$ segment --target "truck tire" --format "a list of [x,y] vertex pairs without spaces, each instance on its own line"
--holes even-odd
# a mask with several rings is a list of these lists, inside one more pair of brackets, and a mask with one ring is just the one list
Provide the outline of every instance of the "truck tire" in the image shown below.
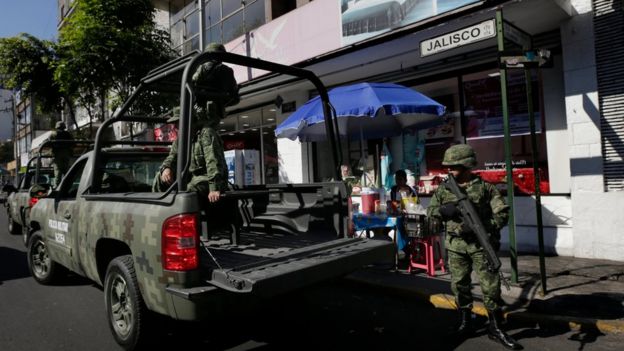
[[41,284],[48,285],[52,284],[60,280],[61,276],[65,275],[67,271],[64,267],[52,260],[49,256],[47,246],[43,240],[40,232],[34,232],[31,237],[28,244],[28,267],[31,274],[36,281]]
[[148,310],[142,298],[138,285],[132,255],[125,255],[113,259],[109,264],[106,273],[104,286],[105,308],[110,328],[117,343],[126,350],[137,350],[147,346],[148,339],[153,338],[157,335],[151,332],[153,324],[150,320],[151,314]]
[[10,209],[6,212],[8,212],[8,229],[10,234],[20,234],[22,229],[20,225],[14,221],[11,215],[10,214]]

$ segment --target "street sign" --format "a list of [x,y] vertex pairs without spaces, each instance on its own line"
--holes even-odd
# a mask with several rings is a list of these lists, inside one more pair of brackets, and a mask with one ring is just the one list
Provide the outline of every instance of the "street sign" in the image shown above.
[[420,44],[421,57],[424,57],[435,54],[466,45],[488,39],[496,36],[496,28],[494,19],[490,19],[474,25],[465,28],[423,41]]
[[538,67],[542,67],[550,62],[550,51],[543,49],[527,51],[523,53],[515,52],[504,52],[500,53],[499,58],[500,68],[511,69],[533,68]]

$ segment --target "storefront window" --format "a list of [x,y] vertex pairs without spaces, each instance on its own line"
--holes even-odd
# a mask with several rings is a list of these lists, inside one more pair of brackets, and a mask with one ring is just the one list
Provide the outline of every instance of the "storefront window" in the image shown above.
[[[274,184],[279,182],[277,155],[277,143],[274,133],[275,125],[275,108],[267,107],[244,112],[233,116],[229,116],[220,123],[219,131],[223,139],[226,158],[230,161],[232,181],[240,185],[264,184]],[[257,170],[255,174],[250,173],[252,169]],[[244,167],[248,173],[242,172]],[[243,177],[243,181],[235,177]],[[238,152],[231,150],[239,150]],[[238,174],[234,171],[238,170]]]
[[[468,144],[472,146],[477,154],[478,163],[476,170],[486,179],[497,184],[503,189],[505,185],[505,163],[502,103],[500,85],[500,77],[497,70],[493,70],[463,76],[463,87],[466,105],[464,111],[466,127],[465,136]],[[513,174],[516,194],[534,194],[532,153],[525,78],[524,70],[508,70],[508,83],[507,87],[511,138]],[[538,165],[541,181],[540,188],[543,193],[549,193],[548,178],[548,170],[545,133],[541,111],[542,102],[538,76],[534,73],[532,80],[533,105],[538,149]]]
[[431,98],[446,107],[446,112],[443,123],[438,126],[403,135],[403,148],[404,168],[412,172],[417,180],[420,176],[424,182],[432,181],[437,175],[446,173],[446,169],[441,165],[441,155],[446,147],[454,140],[460,139],[462,134],[460,111],[460,102],[459,83],[458,78],[454,77],[438,81],[412,86],[415,90]]

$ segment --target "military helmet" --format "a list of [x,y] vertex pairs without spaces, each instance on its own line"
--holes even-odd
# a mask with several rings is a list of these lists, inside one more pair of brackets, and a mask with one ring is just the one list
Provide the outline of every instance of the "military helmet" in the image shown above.
[[62,121],[57,121],[55,125],[55,129],[65,130],[66,128],[66,124]]
[[444,154],[442,165],[447,166],[454,166],[459,165],[463,166],[467,168],[472,168],[476,166],[476,155],[472,147],[466,144],[457,144],[459,145],[454,145],[447,149]]
[[225,47],[221,44],[216,42],[211,42],[213,43],[208,44],[205,49],[205,52],[226,52],[226,51]]

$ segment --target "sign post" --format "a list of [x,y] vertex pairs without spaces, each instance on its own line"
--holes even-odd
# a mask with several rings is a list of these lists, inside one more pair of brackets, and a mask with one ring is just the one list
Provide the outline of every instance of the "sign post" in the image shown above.
[[[517,284],[517,257],[515,233],[515,224],[513,214],[513,184],[511,164],[511,147],[508,132],[508,116],[505,73],[507,69],[524,69],[529,123],[530,129],[534,181],[536,220],[538,235],[539,258],[541,285],[541,296],[546,295],[547,289],[545,268],[544,247],[543,229],[540,181],[538,162],[538,150],[533,102],[531,68],[536,67],[541,67],[549,62],[550,54],[549,50],[533,50],[531,37],[520,29],[507,22],[503,21],[502,11],[498,10],[496,15],[497,23],[499,58],[501,74],[501,82],[503,105],[505,141],[506,167],[508,198],[510,205],[510,251],[512,271],[512,282]],[[505,37],[522,47],[522,52],[506,52],[504,46]]]
[[[507,93],[507,73],[505,67],[500,67],[500,77],[502,108],[503,116],[504,145],[506,169],[507,193],[507,201],[510,209],[508,226],[509,230],[509,246],[511,269],[511,279],[512,283],[518,283],[517,264],[517,250],[515,230],[514,203],[514,189],[513,172],[511,158],[512,155],[509,116],[508,98]],[[502,11],[500,8],[496,13],[497,44],[499,53],[505,52],[504,43],[504,31]]]

